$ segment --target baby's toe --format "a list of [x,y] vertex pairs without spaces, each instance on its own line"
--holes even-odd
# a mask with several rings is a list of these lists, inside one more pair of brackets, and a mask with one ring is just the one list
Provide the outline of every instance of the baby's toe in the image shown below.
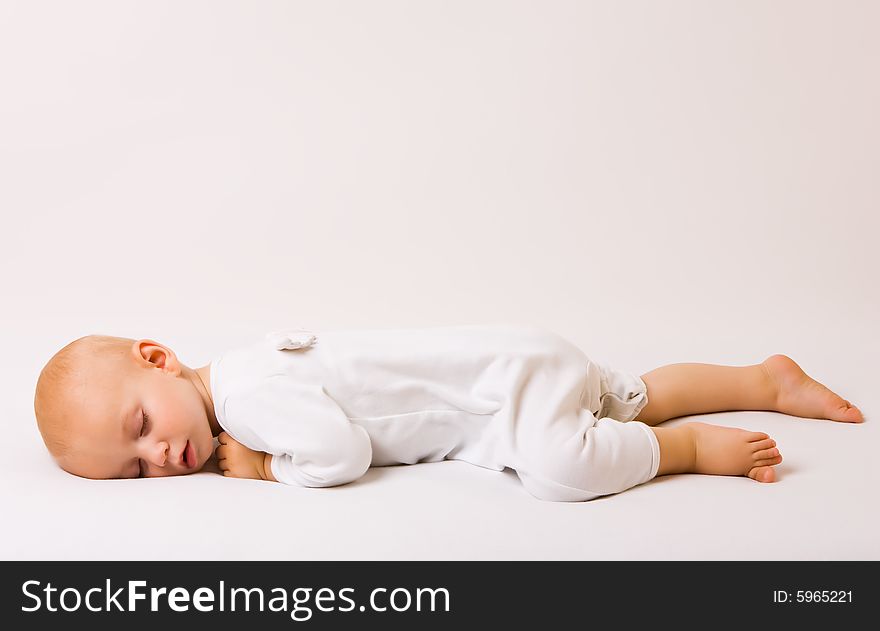
[[775,479],[775,472],[771,466],[759,466],[751,469],[748,474],[748,477],[760,482],[773,482]]
[[846,400],[845,406],[840,409],[839,414],[840,420],[847,422],[859,423],[864,421],[863,415],[858,407],[852,405]]
[[753,467],[761,467],[774,466],[780,464],[783,460],[782,455],[771,458],[758,460],[753,463]]
[[778,456],[779,452],[778,448],[774,446],[770,448],[759,450],[753,453],[753,458],[756,460],[769,459]]
[[749,447],[755,451],[767,450],[771,448],[776,447],[776,441],[771,438],[766,438],[766,439],[755,441],[750,442]]

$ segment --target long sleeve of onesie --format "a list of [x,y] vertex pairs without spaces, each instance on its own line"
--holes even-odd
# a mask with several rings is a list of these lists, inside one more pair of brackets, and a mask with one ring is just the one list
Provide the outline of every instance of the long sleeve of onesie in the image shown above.
[[294,329],[274,332],[260,341],[227,352],[211,362],[210,381],[217,421],[232,437],[248,447],[273,454],[272,472],[279,481],[306,486],[332,486],[356,480],[370,467],[459,459],[496,472],[511,467],[531,494],[543,500],[582,501],[624,490],[655,477],[659,464],[659,443],[650,427],[633,419],[647,403],[647,386],[639,377],[590,360],[579,347],[552,331],[525,324],[451,326],[427,328],[323,331],[316,334]]
[[256,386],[242,393],[248,395],[228,398],[225,410],[225,418],[242,418],[259,419],[259,423],[237,425],[233,436],[251,448],[273,454],[271,465],[273,475],[280,482],[311,487],[327,487],[348,483],[362,476],[370,466],[372,453],[369,435],[363,427],[351,423],[340,408],[318,385],[296,382],[281,374],[266,378]]

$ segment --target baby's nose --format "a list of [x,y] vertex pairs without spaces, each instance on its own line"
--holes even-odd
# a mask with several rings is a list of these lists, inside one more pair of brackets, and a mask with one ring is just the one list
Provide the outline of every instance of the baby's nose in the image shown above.
[[153,448],[152,460],[155,465],[162,467],[166,465],[170,445],[166,441],[158,441]]

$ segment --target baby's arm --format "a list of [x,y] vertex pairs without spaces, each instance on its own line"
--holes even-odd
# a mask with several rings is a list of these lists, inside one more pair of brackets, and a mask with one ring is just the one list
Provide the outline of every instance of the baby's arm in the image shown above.
[[231,477],[277,481],[271,473],[271,463],[272,455],[264,452],[252,450],[232,438],[226,432],[222,432],[217,436],[220,443],[216,450],[218,465],[224,476]]
[[263,462],[263,479],[269,481],[277,482],[277,480],[272,473],[271,466],[273,455],[265,452]]

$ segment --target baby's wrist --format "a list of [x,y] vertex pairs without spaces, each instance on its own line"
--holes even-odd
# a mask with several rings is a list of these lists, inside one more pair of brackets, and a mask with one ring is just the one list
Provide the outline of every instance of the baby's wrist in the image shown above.
[[272,454],[265,453],[262,459],[261,476],[263,480],[277,482],[271,471]]

